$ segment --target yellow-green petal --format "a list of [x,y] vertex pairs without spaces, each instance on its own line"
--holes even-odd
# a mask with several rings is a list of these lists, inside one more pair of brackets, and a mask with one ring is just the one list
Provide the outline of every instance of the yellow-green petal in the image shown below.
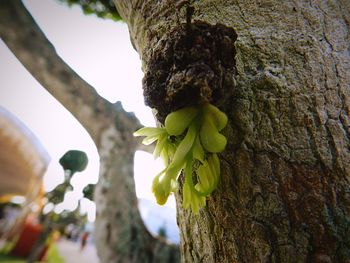
[[165,128],[170,135],[176,135],[174,136],[180,135],[187,129],[194,118],[195,118],[199,111],[198,108],[194,107],[188,107],[181,109],[171,113],[166,117],[165,122]]
[[205,153],[200,141],[199,136],[197,136],[196,139],[195,143],[193,147],[193,158],[198,160],[202,162],[203,164],[204,160]]
[[204,111],[207,116],[209,115],[212,120],[218,131],[222,130],[227,124],[228,119],[225,113],[221,111],[215,106],[211,104],[206,104],[204,107]]
[[176,151],[174,155],[173,161],[170,165],[170,167],[172,166],[176,166],[181,163],[183,163],[184,160],[191,149],[193,145],[196,138],[197,131],[196,130],[196,125],[191,125],[188,130],[184,138],[180,143],[176,150]]
[[[165,176],[163,171],[155,177],[152,184],[152,191],[154,194],[156,198],[157,203],[160,205],[164,205],[166,202],[170,194],[171,186],[171,180]],[[162,176],[161,180],[160,177],[160,176]]]
[[214,125],[211,119],[207,118],[206,117],[202,124],[202,126],[200,130],[200,136],[201,142],[204,148],[209,152],[213,153],[217,153],[221,152],[225,149],[227,141],[226,137],[219,133],[217,129]]
[[164,147],[167,142],[167,136],[165,135],[160,135],[157,143],[153,154],[154,156],[154,158],[158,158],[161,154],[161,151],[162,153]]
[[156,136],[162,133],[164,133],[164,128],[152,127],[144,127],[134,132],[133,135],[137,137],[138,136]]

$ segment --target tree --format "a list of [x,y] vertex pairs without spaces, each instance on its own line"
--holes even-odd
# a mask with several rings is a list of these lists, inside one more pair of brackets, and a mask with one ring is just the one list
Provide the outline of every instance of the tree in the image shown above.
[[63,105],[71,112],[87,131],[96,145],[100,158],[100,170],[99,181],[95,189],[95,200],[97,208],[95,227],[95,238],[99,256],[102,262],[177,262],[179,257],[178,247],[155,238],[149,233],[143,223],[138,209],[133,176],[133,162],[134,154],[137,149],[148,149],[142,147],[138,140],[133,137],[132,133],[142,126],[133,114],[125,112],[120,102],[113,104],[98,95],[96,91],[73,71],[57,54],[53,46],[47,39],[23,5],[20,0],[0,0],[0,35],[2,39],[14,54],[43,87],[47,90]]
[[217,106],[228,115],[228,126],[223,132],[229,140],[226,149],[221,155],[221,181],[218,188],[207,201],[207,207],[197,216],[182,208],[181,186],[176,196],[181,237],[181,262],[349,262],[350,254],[350,185],[350,147],[350,91],[349,36],[350,8],[349,1],[315,1],[308,3],[301,1],[193,1],[192,6],[186,1],[160,1],[114,0],[120,15],[128,25],[132,41],[143,62],[145,75],[143,85],[146,103],[156,110],[158,120],[162,123],[169,112],[185,107],[208,101]]
[[88,158],[85,152],[84,152],[77,150],[70,150],[64,154],[60,159],[59,162],[60,164],[63,168],[66,174],[68,171],[68,176],[70,180],[74,173],[84,171],[88,163]]
[[[72,177],[76,172],[80,172],[84,170],[87,166],[88,162],[88,158],[85,152],[77,150],[69,150],[60,158],[59,162],[63,169],[65,174],[64,182],[58,185],[51,191],[46,193],[47,204],[51,203],[55,206],[63,202],[65,194],[69,191],[73,189],[71,182]],[[42,229],[37,241],[33,245],[31,252],[27,259],[26,263],[35,263],[39,257],[42,252],[49,237],[55,229],[59,228],[60,215],[55,213],[53,208],[49,213],[45,215],[41,212],[40,216],[41,218]],[[75,212],[77,214],[80,209],[80,202]]]
[[349,40],[350,8],[348,1],[316,2],[266,0],[253,2],[249,1],[193,1],[192,7],[188,1],[155,1],[119,0],[114,1],[122,18],[128,24],[132,42],[143,61],[145,76],[143,83],[145,99],[149,106],[157,110],[157,119],[162,123],[167,114],[180,108],[208,101],[217,106],[228,115],[228,125],[223,132],[229,140],[226,149],[220,156],[221,164],[221,181],[217,189],[207,201],[207,207],[197,216],[182,208],[181,186],[176,194],[181,240],[181,260],[187,262],[347,262],[350,257],[349,220],[350,136]]
[[117,21],[121,19],[121,18],[112,0],[88,0],[90,1],[82,0],[59,0],[62,2],[66,3],[70,6],[75,4],[80,6],[83,10],[85,14],[96,14],[98,17],[111,19]]
[[83,188],[83,197],[91,201],[93,201],[93,197],[95,188],[95,184],[89,184]]

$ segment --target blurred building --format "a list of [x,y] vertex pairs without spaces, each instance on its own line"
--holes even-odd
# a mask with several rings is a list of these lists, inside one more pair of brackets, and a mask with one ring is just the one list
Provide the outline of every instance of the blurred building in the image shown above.
[[23,123],[7,110],[0,106],[0,205],[11,201],[15,197],[21,196],[23,200],[19,214],[14,222],[7,222],[6,228],[14,230],[16,225],[20,225],[32,209],[35,204],[40,204],[40,200],[43,196],[43,176],[46,171],[50,158],[48,154],[37,138],[33,134]]

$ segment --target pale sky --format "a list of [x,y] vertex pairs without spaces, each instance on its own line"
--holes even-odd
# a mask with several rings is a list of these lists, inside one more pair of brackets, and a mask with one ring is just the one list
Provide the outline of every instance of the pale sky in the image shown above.
[[[126,24],[100,19],[92,15],[83,15],[79,7],[70,8],[53,0],[25,0],[25,4],[43,31],[55,47],[58,53],[79,75],[96,88],[99,94],[112,102],[120,100],[125,110],[134,112],[143,125],[154,126],[154,120],[150,108],[144,106],[141,84],[142,75],[141,64],[138,55],[131,45]],[[77,199],[82,196],[81,190],[87,183],[97,183],[99,166],[98,156],[95,146],[87,133],[68,111],[63,108],[26,70],[0,40],[0,105],[18,117],[39,139],[51,157],[51,162],[44,179],[47,190],[51,190],[55,185],[63,180],[63,172],[58,160],[64,153],[71,149],[81,150],[87,153],[89,160],[88,168],[83,172],[77,173],[71,182],[75,187],[75,191],[66,196],[65,208],[74,209],[77,204]],[[135,158],[135,175],[137,195],[141,198],[154,199],[150,189],[153,176],[162,169],[160,161],[153,163],[153,157],[149,154],[138,152]],[[89,219],[94,220],[94,207],[88,200],[84,200],[82,209],[89,210]],[[174,205],[174,200],[170,200],[170,204]],[[146,164],[148,169],[143,169]]]

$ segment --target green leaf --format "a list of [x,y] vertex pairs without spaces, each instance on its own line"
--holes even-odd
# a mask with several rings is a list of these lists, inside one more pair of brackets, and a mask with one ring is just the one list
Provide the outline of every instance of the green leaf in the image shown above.
[[95,188],[95,184],[89,184],[83,188],[83,196],[91,201],[93,201],[94,190]]

